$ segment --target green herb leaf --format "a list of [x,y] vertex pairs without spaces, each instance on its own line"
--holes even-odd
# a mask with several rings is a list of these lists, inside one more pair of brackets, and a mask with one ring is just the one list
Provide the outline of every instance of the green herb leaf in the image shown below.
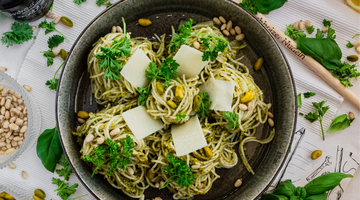
[[274,10],[278,9],[278,8],[282,7],[287,0],[252,0],[253,2],[253,3],[260,13],[267,14]]
[[201,102],[200,107],[198,111],[198,113],[201,118],[205,118],[210,112],[209,107],[210,106],[212,102],[210,101],[209,100],[209,96],[207,92],[204,92],[199,94],[201,98]]
[[326,200],[327,199],[327,195],[328,195],[325,191],[325,193],[314,195],[309,196],[304,199],[305,200]]
[[306,92],[305,94],[304,92],[304,97],[307,98],[309,98],[316,95],[316,93],[312,92]]
[[175,119],[176,121],[180,121],[184,119],[185,119],[186,115],[187,117],[186,113],[180,114],[178,113]]
[[69,187],[69,183],[65,183],[65,181],[61,181],[60,179],[52,178],[52,184],[54,184],[58,186],[58,189],[54,190],[57,194],[59,196],[64,200],[68,200],[70,195],[75,193],[78,186],[78,184],[76,183]]
[[299,115],[303,116],[304,114],[303,113],[299,113]]
[[340,184],[341,181],[345,178],[353,178],[353,176],[349,174],[345,174],[336,172],[335,173],[331,173],[323,175],[320,176],[314,179],[304,186],[308,196],[312,195],[316,195],[321,194],[325,192],[333,189]]
[[74,0],[73,2],[79,5],[87,1],[85,0]]
[[326,68],[332,70],[342,66],[342,64],[340,60],[342,56],[342,54],[341,50],[337,44],[333,39],[326,38],[322,39],[314,38],[300,38],[296,41],[297,43],[297,47],[300,51],[306,55],[310,56],[319,62]]
[[324,27],[328,27],[326,26],[330,27],[331,26],[331,22],[333,22],[325,19],[324,18],[323,23]]
[[355,38],[355,37],[360,35],[358,32],[357,34],[355,34],[352,38],[352,39]]
[[287,196],[273,194],[269,193],[264,193],[263,195],[262,193],[261,200],[289,200],[289,198],[285,197]]
[[219,52],[224,52],[225,48],[227,47],[227,43],[222,40],[217,40],[219,41],[214,41],[216,42],[209,47],[209,48],[204,51],[202,57],[202,61],[206,61],[210,59],[211,61],[216,59],[218,55]]
[[44,166],[48,171],[53,172],[55,171],[56,164],[57,164],[63,152],[60,142],[60,141],[57,128],[56,127],[52,129],[47,129],[40,135],[38,139],[36,148],[37,154],[41,161]]
[[319,29],[317,29],[316,37],[317,39],[321,39],[325,37],[324,36],[323,32]]
[[191,35],[191,28],[193,21],[193,19],[189,19],[186,23],[178,27],[179,34],[175,33],[174,34],[173,39],[170,44],[170,48],[171,52],[173,52],[183,44],[187,45],[188,43],[188,37],[192,36]]
[[306,29],[308,33],[308,34],[312,34],[314,31],[315,30],[313,26],[307,26]]
[[232,130],[236,128],[236,127],[240,125],[240,124],[237,123],[238,119],[239,121],[239,117],[236,113],[230,112],[224,112],[223,114],[223,118],[226,120],[228,120],[228,122],[227,126],[226,126],[228,130]]
[[108,8],[114,4],[109,3],[111,2],[109,1],[106,8]]
[[2,44],[5,45],[6,45],[7,48],[11,46],[13,46],[14,42],[16,44],[22,44],[27,41],[28,41],[33,38],[33,31],[29,24],[23,21],[23,22],[20,23],[16,22],[13,23],[11,28],[12,30],[12,32],[7,32],[3,33],[3,35],[1,39]]
[[307,195],[305,188],[301,187],[297,187],[295,191],[295,196],[300,197],[302,199],[306,197]]
[[65,35],[58,31],[55,27],[55,25],[53,21],[49,22],[46,21],[46,19],[37,26],[40,28],[46,28],[45,33],[46,34],[50,33],[50,32],[54,31],[60,34],[68,41],[69,41],[66,37]]
[[289,197],[293,196],[295,194],[296,188],[292,183],[293,182],[289,179],[283,182],[278,185],[274,192],[274,194],[279,195],[283,195]]
[[109,0],[97,0],[96,3],[96,4],[99,8],[101,5],[107,1]]
[[238,4],[242,6],[253,14],[256,15],[258,13],[258,9],[255,6],[253,2],[253,0],[244,0],[240,3]]
[[349,87],[353,86],[350,82],[349,78],[353,78],[357,79],[360,75],[360,72],[358,71],[357,70],[357,66],[356,64],[350,65],[350,64],[346,62],[345,61],[341,67],[336,69],[332,71],[334,76],[339,78],[340,81],[344,86]]
[[311,113],[313,112],[308,112],[310,113],[306,114],[304,118],[308,120],[312,123],[318,120],[318,113],[316,112]]
[[353,119],[349,119],[347,118],[347,114],[343,114],[335,118],[331,124],[328,130],[328,133],[334,133],[345,129],[349,127],[350,127],[351,123],[352,123]]
[[159,189],[162,189],[166,187],[169,183],[174,182],[178,183],[181,187],[187,186],[185,187],[187,187],[193,183],[194,175],[189,167],[186,163],[185,161],[175,158],[172,154],[168,153],[167,156],[169,160],[169,165],[164,166],[165,175],[166,173],[170,176],[165,182]]
[[293,26],[294,25],[286,25],[286,29],[285,34],[286,35],[293,39],[294,40],[296,40],[300,38],[306,38],[306,33],[305,35],[304,31],[300,31],[295,29]]
[[302,104],[301,94],[300,92],[297,96],[297,102],[298,108],[301,108]]
[[349,41],[348,42],[346,45],[347,48],[351,48],[355,46]]
[[333,39],[336,39],[335,30],[330,27],[329,26],[327,34],[327,38],[335,40]]
[[47,59],[47,66],[51,66],[53,63],[53,58],[57,57],[52,53],[52,50],[50,50],[42,52],[44,57],[48,58]]
[[324,132],[323,129],[322,120],[324,115],[330,107],[328,106],[324,106],[324,105],[326,101],[321,101],[323,102],[315,103],[317,102],[312,102],[313,106],[317,109],[317,111],[313,113],[312,112],[308,113],[305,117],[305,119],[307,119],[312,123],[318,120],[320,123],[322,134],[323,140],[325,140]]
[[57,70],[54,75],[52,79],[46,81],[45,85],[49,86],[49,89],[52,90],[57,90],[58,82],[59,81],[56,77],[55,79],[57,73],[63,65],[65,63],[62,63]]
[[64,167],[61,169],[56,170],[56,172],[61,178],[62,176],[65,178],[63,179],[68,181],[70,176],[72,173],[73,172],[72,169],[64,155],[62,155],[61,158],[61,162],[58,163],[62,166]]
[[150,91],[150,84],[145,88],[138,87],[138,90],[140,94],[138,98],[138,102],[144,107],[146,107],[146,102],[150,92],[149,89]]
[[48,39],[48,47],[51,49],[58,46],[60,43],[64,42],[64,37],[59,35],[54,35]]

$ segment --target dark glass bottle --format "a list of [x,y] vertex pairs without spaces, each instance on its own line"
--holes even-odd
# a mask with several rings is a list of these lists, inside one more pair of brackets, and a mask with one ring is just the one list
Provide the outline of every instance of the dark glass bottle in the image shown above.
[[7,16],[16,20],[23,21],[34,21],[40,18],[46,14],[49,10],[51,7],[53,0],[0,0],[0,11]]

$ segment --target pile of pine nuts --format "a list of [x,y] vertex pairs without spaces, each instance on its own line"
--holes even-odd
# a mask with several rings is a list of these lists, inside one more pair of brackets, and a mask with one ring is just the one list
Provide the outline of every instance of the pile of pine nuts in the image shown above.
[[238,41],[240,41],[244,39],[245,36],[242,32],[241,34],[241,29],[239,26],[235,26],[233,29],[233,24],[231,20],[230,20],[227,22],[225,18],[221,16],[218,17],[220,18],[215,17],[213,18],[213,22],[218,25],[219,25],[222,32],[225,36],[236,35],[235,38]]
[[1,106],[0,113],[0,155],[12,154],[15,150],[19,149],[22,144],[27,130],[28,124],[28,120],[27,109],[20,93],[15,94],[15,90],[7,88],[4,88],[4,86],[0,86],[0,93],[1,91],[0,100],[0,108]]
[[305,27],[311,26],[311,24],[309,20],[306,20],[305,22],[301,20],[299,22],[295,22],[293,25],[294,29],[297,30],[305,30]]
[[[268,111],[267,115],[268,115],[268,123],[272,128],[274,125],[274,120],[273,122],[274,115],[269,111]],[[270,109],[272,105],[273,104],[269,103],[267,105],[268,110],[269,110],[270,110]]]

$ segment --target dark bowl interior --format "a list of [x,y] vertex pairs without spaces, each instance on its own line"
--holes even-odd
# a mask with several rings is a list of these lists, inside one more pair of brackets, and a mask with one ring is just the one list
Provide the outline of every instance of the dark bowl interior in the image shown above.
[[[259,57],[263,57],[265,62],[261,70],[256,72],[250,67],[249,68],[251,74],[254,78],[256,83],[264,93],[264,101],[273,103],[271,111],[275,116],[275,125],[276,135],[272,142],[266,145],[262,145],[252,142],[246,144],[247,149],[246,155],[256,174],[252,175],[244,168],[240,158],[238,164],[230,169],[217,169],[217,173],[222,177],[213,184],[212,188],[206,195],[196,196],[195,199],[254,199],[262,193],[270,183],[280,168],[286,156],[291,143],[296,121],[296,94],[292,76],[286,60],[278,45],[267,29],[252,15],[232,1],[208,0],[125,0],[113,6],[94,19],[82,33],[72,48],[66,61],[59,84],[56,113],[59,132],[64,150],[75,172],[82,182],[95,197],[102,199],[131,199],[120,191],[114,188],[100,175],[91,178],[92,170],[80,157],[80,147],[72,133],[76,126],[76,112],[80,110],[93,111],[100,108],[97,104],[89,105],[89,81],[87,71],[87,56],[92,48],[92,44],[108,33],[113,25],[122,25],[121,17],[124,17],[127,24],[127,31],[131,33],[131,37],[144,36],[152,41],[155,32],[159,36],[165,33],[169,41],[171,37],[171,26],[177,27],[181,21],[191,18],[199,22],[208,21],[220,15],[233,22],[234,26],[239,25],[246,36],[245,41],[249,44],[242,51],[239,56],[245,56],[242,61],[246,66],[252,66]],[[165,199],[172,199],[172,195],[166,190],[149,189],[144,193],[147,198],[159,196]],[[256,134],[257,138],[264,139],[269,135],[270,129],[268,123],[258,127]],[[148,18],[154,23],[148,27],[142,27],[137,24],[138,18]],[[243,178],[243,185],[239,188],[234,188],[234,182],[239,178]]]

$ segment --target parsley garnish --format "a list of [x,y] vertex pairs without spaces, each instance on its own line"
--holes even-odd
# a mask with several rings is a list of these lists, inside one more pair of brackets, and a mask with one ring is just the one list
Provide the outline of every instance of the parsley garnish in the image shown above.
[[351,48],[355,46],[349,41],[348,42],[346,45],[347,48]]
[[323,20],[323,24],[326,28],[327,26],[330,27],[331,26],[331,22],[333,22],[325,19]]
[[[99,7],[104,3],[109,0],[97,0],[96,3],[98,7],[99,5]],[[108,1],[107,7],[110,7],[112,4],[109,2]]]
[[56,77],[55,79],[57,73],[63,65],[65,63],[62,63],[57,70],[54,75],[52,79],[46,81],[45,85],[49,86],[49,89],[52,90],[57,90],[58,82],[59,81]]
[[106,139],[106,144],[97,146],[90,155],[83,155],[85,161],[93,163],[96,167],[93,172],[92,177],[93,177],[96,171],[102,167],[109,168],[109,170],[106,175],[109,176],[116,171],[117,168],[123,169],[127,169],[127,166],[130,162],[130,158],[133,153],[132,147],[133,148],[135,147],[133,139],[128,135],[126,135],[126,141],[119,141],[123,148],[123,152],[121,154],[121,148],[116,142],[109,138]]
[[69,187],[69,183],[65,183],[65,181],[61,181],[60,179],[52,178],[52,184],[54,184],[58,186],[58,189],[54,190],[57,194],[59,196],[64,200],[67,200],[72,193],[73,195],[76,191],[77,186],[78,188],[78,184],[76,183]]
[[316,93],[311,92],[308,92],[304,93],[304,96],[305,98],[309,98],[316,95]]
[[320,123],[322,134],[323,140],[325,140],[324,132],[323,129],[322,120],[324,115],[330,107],[328,106],[324,106],[324,105],[326,101],[321,101],[323,102],[315,103],[317,102],[312,102],[313,106],[318,110],[314,112],[309,112],[304,118],[308,120],[312,123],[316,121],[319,121]]
[[228,120],[228,122],[227,126],[226,126],[228,130],[232,130],[236,128],[236,127],[241,125],[236,122],[240,119],[239,118],[238,114],[231,112],[224,112],[223,115],[224,119]]
[[170,176],[159,189],[163,189],[164,188],[170,183],[175,182],[181,186],[179,187],[183,187],[185,186],[187,187],[193,183],[194,175],[189,167],[186,163],[185,161],[175,158],[172,154],[168,153],[167,156],[170,162],[170,164],[165,166],[164,167],[165,174],[171,175]]
[[304,38],[306,37],[306,33],[305,35],[304,31],[295,30],[295,29],[291,23],[290,25],[286,25],[286,29],[285,34],[294,40],[297,40],[299,38]]
[[99,61],[100,70],[105,70],[104,73],[104,79],[108,78],[111,80],[119,80],[120,78],[119,73],[120,75],[120,70],[124,67],[116,57],[120,57],[124,58],[130,55],[131,51],[131,47],[130,46],[131,42],[126,36],[126,25],[124,19],[125,18],[122,18],[123,22],[124,32],[124,37],[121,41],[114,40],[112,46],[110,47],[101,47],[101,49],[102,53],[95,54],[94,57],[100,60]]
[[140,95],[138,99],[139,103],[143,106],[146,107],[146,101],[149,95],[150,91],[151,83],[152,83],[154,79],[161,79],[165,81],[164,85],[166,88],[169,84],[171,78],[172,79],[178,77],[178,72],[177,74],[176,70],[179,66],[179,64],[172,58],[166,58],[161,64],[161,68],[157,66],[154,62],[150,62],[149,65],[149,69],[145,70],[147,78],[151,79],[151,80],[148,86],[144,88],[138,87],[138,88]]
[[349,63],[345,62],[344,62],[342,66],[342,67],[334,69],[333,71],[333,75],[336,77],[339,77],[340,82],[345,86],[348,87],[354,86],[350,83],[349,79],[351,78],[355,78],[356,79],[360,76],[360,72],[358,71],[357,70],[357,66],[356,64],[350,65]]
[[45,33],[46,34],[50,33],[50,32],[54,31],[60,34],[68,41],[69,41],[66,37],[65,35],[58,31],[55,27],[55,25],[53,21],[49,22],[46,21],[46,18],[45,21],[41,22],[38,26],[40,28],[46,28]]
[[303,113],[299,113],[299,115],[303,116],[304,114]]
[[186,113],[180,114],[178,113],[175,119],[177,121],[181,121],[182,120],[187,116]]
[[297,104],[300,109],[302,105],[302,103],[301,94],[300,92],[297,96]]
[[7,49],[9,46],[13,46],[14,42],[16,44],[24,44],[22,43],[28,41],[33,38],[33,31],[29,24],[23,21],[24,22],[19,23],[15,22],[13,23],[11,28],[12,30],[12,32],[7,32],[3,33],[3,37],[1,39],[2,44],[5,45],[6,43]]
[[355,38],[355,37],[360,35],[360,34],[356,33],[358,34],[356,34],[351,38]]
[[52,50],[50,50],[42,52],[44,57],[48,58],[47,59],[47,66],[51,66],[53,63],[53,58],[57,57],[52,53]]
[[48,39],[48,47],[51,49],[58,46],[58,45],[64,41],[64,37],[60,35],[54,35]]
[[240,5],[250,12],[255,15],[258,13],[258,9],[257,8],[252,1],[253,0],[244,0],[240,3],[238,4]]
[[74,0],[73,2],[79,5],[87,1],[85,0]]
[[336,39],[335,30],[330,27],[329,26],[327,34],[327,38],[335,40],[333,39]]
[[205,61],[209,59],[212,60],[216,59],[218,52],[224,52],[224,51],[228,44],[228,43],[229,42],[222,38],[212,34],[195,32],[191,33],[192,29],[191,29],[193,21],[191,18],[189,21],[178,27],[179,33],[180,34],[174,33],[173,39],[170,44],[170,48],[171,52],[173,52],[183,44],[187,45],[188,43],[188,38],[192,36],[200,35],[204,35],[205,37],[200,38],[200,39],[203,43],[205,47],[209,47],[203,53],[202,60]]
[[209,96],[207,92],[204,92],[199,94],[201,98],[201,102],[200,107],[198,111],[198,113],[201,118],[205,118],[210,112],[209,110],[209,106],[210,106],[212,102],[210,101],[209,100]]
[[61,177],[62,175],[64,178],[64,180],[68,181],[70,176],[72,173],[73,172],[72,169],[64,155],[61,156],[62,161],[58,163],[64,168],[57,170],[56,169],[56,173]]
[[307,26],[306,29],[308,33],[308,34],[312,34],[314,31],[315,30],[313,26]]
[[315,37],[318,39],[322,39],[324,36],[324,35],[320,29],[317,29],[317,32]]

